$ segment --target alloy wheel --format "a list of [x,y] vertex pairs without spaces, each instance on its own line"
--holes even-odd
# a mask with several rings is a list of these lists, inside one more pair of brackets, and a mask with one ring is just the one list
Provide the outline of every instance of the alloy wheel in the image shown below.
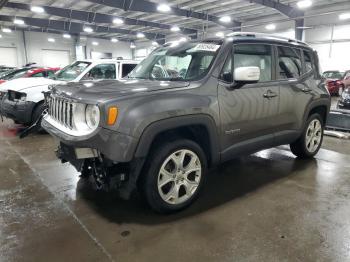
[[305,142],[306,140],[306,146],[307,150],[311,153],[313,153],[318,149],[322,139],[322,126],[321,122],[317,119],[315,119],[311,121],[307,129]]

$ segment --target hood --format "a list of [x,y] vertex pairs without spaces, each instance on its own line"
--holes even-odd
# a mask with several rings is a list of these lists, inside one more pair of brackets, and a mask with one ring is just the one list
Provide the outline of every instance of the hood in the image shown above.
[[139,80],[112,80],[90,81],[83,81],[76,83],[71,82],[56,86],[52,89],[53,93],[63,97],[70,98],[75,100],[94,101],[105,101],[114,98],[138,94],[143,93],[147,93],[164,90],[178,88],[183,88],[189,86],[189,82],[177,81],[162,81],[138,79]]
[[55,80],[39,77],[32,77],[30,78],[21,78],[10,80],[0,85],[0,91],[14,90],[15,91],[21,91],[28,88],[31,88],[39,86],[55,84],[59,84],[63,82]]

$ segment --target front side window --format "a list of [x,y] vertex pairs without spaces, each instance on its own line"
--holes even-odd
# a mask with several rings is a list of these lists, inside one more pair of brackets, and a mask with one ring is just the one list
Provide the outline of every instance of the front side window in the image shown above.
[[116,68],[115,64],[99,64],[92,68],[83,78],[83,80],[89,79],[90,80],[110,79],[116,79]]
[[247,44],[243,45],[236,45],[234,48],[234,56],[233,60],[234,64],[234,69],[241,67],[260,67],[260,78],[259,82],[266,82],[272,80],[272,50],[271,46],[267,45],[257,44]]
[[52,76],[52,78],[56,80],[71,81],[76,79],[91,63],[89,62],[85,62],[77,61],[70,65],[69,65],[61,70],[59,72]]
[[279,79],[294,79],[298,78],[302,75],[302,71],[301,54],[299,49],[289,48],[291,47],[285,47],[279,46],[278,49],[278,75]]
[[129,78],[148,79],[174,81],[181,81],[196,80],[205,76],[209,70],[216,55],[220,47],[220,45],[216,43],[208,43],[204,42],[200,43],[174,43],[169,46],[158,48],[153,52],[139,64],[135,68],[128,76]]

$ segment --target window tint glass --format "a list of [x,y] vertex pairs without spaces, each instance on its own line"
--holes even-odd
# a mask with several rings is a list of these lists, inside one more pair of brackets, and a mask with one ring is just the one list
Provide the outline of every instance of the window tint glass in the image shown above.
[[34,74],[33,73],[32,77],[44,77],[44,76],[43,72],[38,73]]
[[304,54],[305,68],[306,72],[310,72],[313,68],[313,65],[312,56],[310,52],[304,50],[303,52]]
[[128,75],[136,66],[136,64],[122,64],[122,77],[124,77]]
[[278,47],[278,55],[279,79],[288,79],[297,78],[302,74],[300,50],[287,47],[280,47],[282,46]]
[[233,82],[232,65],[232,58],[231,54],[230,54],[226,61],[226,62],[224,66],[220,75],[220,79],[228,83],[232,83]]
[[245,44],[243,45],[236,45],[234,48],[234,69],[241,67],[259,67],[261,71],[260,76],[260,82],[272,81],[272,57],[271,46],[267,45],[253,44]]
[[83,79],[95,80],[104,79],[116,79],[116,69],[115,64],[99,64],[94,67],[85,75]]

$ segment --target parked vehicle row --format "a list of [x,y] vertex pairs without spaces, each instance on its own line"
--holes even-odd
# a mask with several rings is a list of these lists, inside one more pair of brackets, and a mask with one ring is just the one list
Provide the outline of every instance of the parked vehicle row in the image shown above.
[[[12,119],[17,123],[28,125],[33,124],[43,112],[45,108],[44,97],[43,93],[48,91],[50,85],[63,84],[69,82],[89,81],[106,79],[111,80],[120,79],[125,76],[136,66],[137,62],[125,60],[107,59],[101,59],[99,60],[85,60],[77,61],[66,67],[54,74],[52,72],[56,69],[44,69],[32,68],[28,71],[27,69],[16,73],[17,76],[24,74],[31,74],[32,78],[21,78],[13,77],[14,79],[0,85],[0,113],[4,116]],[[84,84],[88,87],[88,83]]]
[[350,87],[350,70],[345,72],[341,72],[336,70],[334,71],[325,71],[322,76],[326,80],[326,84],[327,88],[331,95],[334,95],[339,96],[342,94],[343,90],[349,87]]

